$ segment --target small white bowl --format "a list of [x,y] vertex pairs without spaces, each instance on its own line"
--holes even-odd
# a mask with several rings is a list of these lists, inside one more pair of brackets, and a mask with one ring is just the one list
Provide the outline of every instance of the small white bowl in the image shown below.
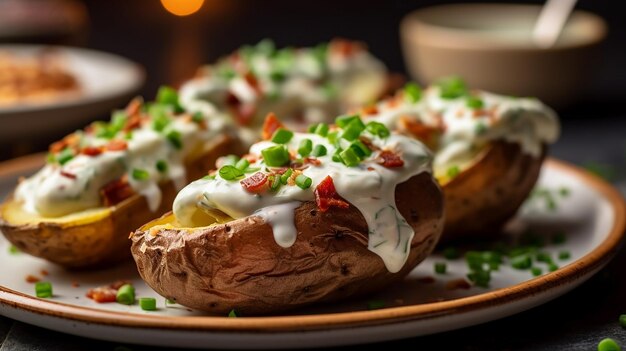
[[563,106],[573,102],[585,88],[592,73],[598,54],[598,45],[605,37],[607,30],[605,22],[599,17],[588,12],[577,10],[572,13],[557,43],[552,48],[541,48],[535,45],[531,39],[532,29],[540,11],[541,6],[509,4],[452,4],[425,8],[412,12],[403,19],[400,30],[403,50],[407,67],[413,78],[426,85],[443,76],[458,75],[464,78],[471,87],[517,96],[535,96],[552,105]]

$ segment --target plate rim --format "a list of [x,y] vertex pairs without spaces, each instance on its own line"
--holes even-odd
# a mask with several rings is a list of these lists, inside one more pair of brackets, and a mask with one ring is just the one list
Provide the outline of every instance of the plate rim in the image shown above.
[[57,50],[61,53],[66,52],[72,52],[83,55],[96,55],[102,57],[107,57],[115,60],[128,66],[135,76],[134,82],[120,89],[116,89],[107,93],[90,96],[79,95],[74,97],[69,97],[59,101],[49,101],[38,103],[32,103],[9,105],[6,107],[0,107],[0,118],[17,114],[29,113],[76,107],[92,104],[97,102],[109,100],[124,96],[136,91],[145,83],[146,77],[146,72],[144,67],[138,63],[115,53],[88,48],[60,45],[32,44],[0,44],[0,50],[7,50],[16,49],[25,50],[50,49]]
[[[572,164],[549,157],[543,165],[575,175],[584,183],[601,194],[609,203],[615,214],[615,220],[607,238],[588,254],[551,273],[514,285],[472,296],[446,301],[395,307],[369,311],[359,311],[321,314],[317,315],[297,315],[229,318],[224,316],[166,316],[104,310],[42,299],[16,291],[0,285],[0,303],[27,312],[95,324],[136,328],[158,328],[170,330],[196,330],[220,332],[277,332],[321,330],[332,328],[350,328],[379,325],[416,320],[424,320],[453,313],[458,314],[479,310],[486,306],[492,307],[548,291],[557,286],[575,282],[579,278],[600,268],[614,256],[624,238],[626,226],[626,201],[615,187],[596,176]],[[38,157],[41,163],[41,155],[32,155],[21,159],[29,162],[20,163],[20,159],[0,164],[0,176],[13,174],[30,169],[35,164]],[[8,167],[10,171],[4,171]]]

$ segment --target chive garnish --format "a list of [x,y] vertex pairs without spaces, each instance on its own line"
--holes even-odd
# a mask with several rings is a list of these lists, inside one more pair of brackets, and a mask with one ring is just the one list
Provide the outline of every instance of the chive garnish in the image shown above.
[[134,287],[130,284],[125,284],[118,289],[116,297],[116,301],[121,304],[128,305],[132,305],[135,301],[135,291]]
[[294,134],[294,133],[288,130],[283,128],[278,128],[274,133],[272,137],[271,141],[278,144],[285,144],[289,142],[292,138]]
[[303,174],[299,174],[295,179],[296,185],[302,189],[307,189],[311,186],[312,182],[312,179],[309,177]]
[[35,285],[35,291],[36,297],[41,298],[48,298],[53,296],[52,284],[49,282],[37,282]]
[[440,274],[445,274],[447,270],[447,266],[445,262],[435,262],[434,267],[434,269],[435,273]]
[[222,178],[229,181],[238,179],[239,178],[244,176],[244,175],[243,171],[234,166],[230,165],[225,165],[220,168],[218,172],[221,178]]
[[290,156],[288,151],[285,146],[279,145],[266,148],[261,151],[263,157],[266,165],[270,167],[280,167],[288,164],[290,160]]
[[156,299],[151,297],[143,297],[139,299],[139,304],[142,310],[147,311],[154,311],[157,309],[156,306]]
[[142,181],[146,180],[150,178],[150,175],[148,171],[142,169],[138,169],[136,168],[132,170],[132,178],[136,180]]
[[164,173],[167,172],[168,168],[167,162],[163,160],[158,160],[156,164],[156,168],[160,173]]

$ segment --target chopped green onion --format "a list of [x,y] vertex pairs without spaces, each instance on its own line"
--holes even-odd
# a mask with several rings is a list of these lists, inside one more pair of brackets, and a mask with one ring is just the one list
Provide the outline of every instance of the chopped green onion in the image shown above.
[[347,148],[339,153],[339,156],[344,165],[351,167],[357,166],[360,162],[361,160],[359,156],[354,150],[353,148]]
[[318,124],[313,124],[309,125],[307,129],[307,133],[315,133],[316,127],[317,129]]
[[449,259],[447,260],[457,259],[461,257],[460,252],[457,248],[453,247],[448,247],[443,250],[443,254],[444,258]]
[[151,117],[153,121],[152,122],[152,127],[156,132],[161,132],[171,123],[171,119],[168,115],[168,110],[167,106],[163,105],[155,104],[151,104],[148,109],[148,113]]
[[57,159],[60,165],[63,165],[68,162],[75,157],[72,150],[68,148],[66,148],[60,152],[57,156]]
[[249,165],[250,164],[248,160],[244,158],[241,158],[240,160],[236,162],[235,167],[238,169],[243,171],[247,169]]
[[413,82],[410,82],[405,85],[404,90],[404,95],[407,100],[412,103],[414,103],[418,102],[421,98],[422,94],[422,90],[420,86]]
[[548,266],[548,270],[551,272],[553,272],[559,269],[559,266],[557,264],[553,263],[549,263]]
[[157,309],[156,306],[156,299],[151,297],[143,297],[139,299],[139,304],[142,310],[147,311],[154,311]]
[[373,310],[385,308],[386,304],[384,301],[380,300],[373,300],[367,302],[367,306],[368,310]]
[[455,178],[461,173],[460,168],[456,165],[449,167],[447,171],[447,176],[451,179]]
[[487,125],[486,127],[485,123],[479,122],[475,124],[474,130],[477,135],[481,135],[485,133],[487,130]]
[[599,342],[598,347],[597,346],[598,351],[621,351],[621,346],[613,339],[609,338],[605,338]]
[[272,81],[277,82],[281,82],[285,80],[286,78],[286,76],[284,72],[276,71],[272,71],[269,76]]
[[243,176],[245,176],[244,175],[243,171],[234,166],[230,165],[225,165],[220,168],[218,172],[221,178],[222,178],[229,181],[234,180]]
[[477,270],[470,272],[467,276],[467,278],[477,286],[485,288],[489,287],[489,283],[491,279],[491,274],[489,270]]
[[277,174],[270,178],[270,189],[274,191],[278,190],[282,184],[281,181],[281,176]]
[[49,163],[54,163],[56,162],[56,158],[54,154],[55,153],[48,153],[46,157],[46,162]]
[[363,143],[359,140],[356,140],[352,142],[350,147],[353,148],[355,152],[359,155],[361,159],[363,159],[371,155],[372,151]]
[[331,144],[335,145],[336,144],[338,140],[339,132],[337,131],[332,131],[327,134],[327,138]]
[[621,327],[626,329],[626,314],[623,314],[619,316],[619,323]]
[[532,275],[536,277],[536,276],[540,276],[542,273],[542,269],[538,267],[532,267],[531,270]]
[[8,249],[9,254],[14,255],[20,254],[22,252],[14,245],[10,245]]
[[161,104],[169,105],[173,107],[175,112],[179,113],[184,111],[182,107],[179,102],[179,98],[178,94],[176,90],[170,87],[166,86],[161,86],[157,93],[156,101]]
[[346,127],[352,122],[356,120],[360,120],[360,116],[357,114],[353,115],[343,115],[336,118],[335,123],[338,127],[342,128],[342,129]]
[[179,132],[175,130],[171,130],[166,136],[166,137],[171,144],[177,149],[181,149],[182,147],[182,140],[180,132]]
[[294,134],[293,132],[283,128],[278,128],[274,133],[272,137],[271,141],[278,144],[285,144],[289,142],[292,138]]
[[552,236],[552,240],[551,240],[553,244],[562,244],[566,242],[567,240],[567,236],[562,232],[558,232]]
[[453,99],[458,98],[467,94],[467,88],[465,82],[459,77],[454,76],[450,77],[446,77],[441,79],[435,84],[439,87],[440,91],[440,96],[444,99]]
[[483,100],[477,97],[473,96],[468,96],[466,102],[466,106],[472,109],[479,109],[484,107],[484,104]]
[[340,154],[343,150],[339,148],[337,148],[332,156],[332,160],[335,162],[343,162],[341,158]]
[[304,157],[308,156],[311,152],[313,147],[313,142],[309,139],[304,139],[299,143],[298,154],[299,154]]
[[163,160],[158,160],[156,164],[156,166],[157,170],[161,173],[163,173],[167,172],[168,168],[167,162]]
[[541,252],[537,253],[536,257],[535,257],[538,262],[550,263],[553,262],[552,258],[550,254],[546,252]]
[[447,266],[445,262],[435,262],[434,267],[434,271],[438,274],[445,274],[447,270]]
[[288,164],[290,160],[290,156],[288,150],[284,146],[280,145],[270,147],[266,148],[261,151],[263,157],[266,165],[270,167],[280,167]]
[[299,174],[295,179],[296,185],[302,189],[307,189],[311,186],[312,182],[312,179],[309,177],[303,174]]
[[124,137],[127,140],[132,140],[134,134],[132,130],[131,130],[127,132],[126,133]]
[[236,312],[235,309],[231,309],[231,310],[228,315],[228,317],[233,318],[239,317],[238,316]]
[[374,121],[370,121],[372,122],[368,122],[366,126],[366,130],[372,134],[377,136],[381,138],[385,138],[389,136],[390,132],[388,128],[382,123]]
[[204,117],[202,113],[198,112],[197,112],[192,115],[192,121],[196,123],[200,123],[204,121]]
[[136,168],[132,170],[132,178],[136,180],[142,181],[147,180],[150,178],[150,175],[148,171],[142,169],[138,169]]
[[321,123],[317,125],[314,131],[315,134],[322,135],[320,136],[326,137],[329,131],[329,127],[328,125],[324,123]]
[[316,144],[312,151],[312,156],[319,157],[324,156],[327,154],[327,150],[325,146],[320,144],[317,145]]
[[352,141],[357,139],[361,134],[365,128],[365,126],[362,121],[358,118],[353,120],[343,129],[343,130],[340,137],[349,141]]
[[132,305],[135,301],[135,291],[134,287],[130,284],[127,284],[123,285],[118,289],[116,297],[116,301],[121,304],[128,305]]
[[165,302],[166,306],[168,304],[176,304],[176,301],[172,299],[167,299],[166,297]]
[[289,179],[293,173],[293,169],[289,168],[280,176],[281,183],[283,184],[287,184]]
[[52,284],[49,282],[37,282],[35,285],[35,291],[36,297],[41,298],[48,298],[53,296]]
[[531,268],[532,264],[532,260],[530,256],[528,255],[522,255],[514,257],[511,260],[511,266],[516,269],[523,270],[525,270]]
[[571,255],[572,254],[568,251],[560,251],[558,255],[559,260],[566,260],[570,259]]

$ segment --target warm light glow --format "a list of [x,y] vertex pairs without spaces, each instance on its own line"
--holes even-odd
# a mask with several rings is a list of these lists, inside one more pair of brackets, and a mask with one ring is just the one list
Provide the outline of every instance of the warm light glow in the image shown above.
[[194,13],[198,11],[202,6],[205,0],[160,0],[165,9],[171,13],[178,16],[186,16]]

